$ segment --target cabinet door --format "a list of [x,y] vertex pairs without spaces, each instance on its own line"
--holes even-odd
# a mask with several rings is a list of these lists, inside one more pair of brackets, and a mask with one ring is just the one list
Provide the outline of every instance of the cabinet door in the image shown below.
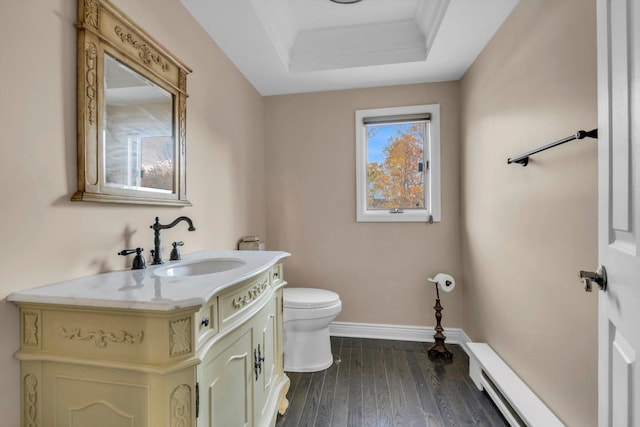
[[242,328],[237,333],[233,333],[215,345],[215,351],[210,351],[203,359],[198,372],[200,396],[198,427],[236,427],[253,425],[252,403],[253,383],[256,379],[251,377],[253,372],[252,333],[252,328]]
[[259,348],[259,353],[263,359],[257,380],[254,375],[255,384],[254,389],[254,402],[256,425],[261,425],[262,420],[272,419],[273,405],[269,399],[277,374],[277,352],[276,354],[278,336],[277,331],[277,322],[276,297],[274,296],[264,308],[259,313],[254,324],[254,341]]

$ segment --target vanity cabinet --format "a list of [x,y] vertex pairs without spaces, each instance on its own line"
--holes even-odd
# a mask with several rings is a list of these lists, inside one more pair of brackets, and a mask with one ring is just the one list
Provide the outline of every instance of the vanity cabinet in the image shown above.
[[[267,426],[275,424],[276,412],[272,409],[277,405],[285,405],[278,408],[283,412],[286,408],[286,400],[280,398],[273,392],[278,386],[283,370],[282,317],[282,290],[270,295],[262,308],[253,316],[251,322],[246,322],[218,341],[210,348],[204,348],[202,361],[197,369],[198,375],[200,402],[200,410],[197,427],[230,426]],[[222,324],[226,327],[225,322],[235,322],[234,316],[242,316],[242,310],[250,308],[240,307],[244,302],[244,296],[264,288],[267,281],[266,277],[258,280],[246,290],[231,290],[219,297],[224,307],[229,308],[227,317],[222,316]],[[239,396],[230,400],[229,396]]]
[[[147,427],[274,426],[278,411],[286,411],[289,381],[283,370],[282,299],[283,278],[281,261],[276,256],[277,262],[238,281],[208,293],[201,304],[177,306],[169,310],[152,310],[153,304],[131,304],[133,308],[103,307],[99,305],[118,305],[94,300],[87,306],[76,300],[69,300],[66,304],[47,302],[28,293],[12,294],[9,299],[20,307],[21,325],[21,347],[17,355],[21,362],[22,427]],[[158,286],[158,276],[152,273],[145,280],[123,284],[124,292],[135,292],[135,286]],[[162,308],[171,307],[174,302],[154,289],[155,298],[164,299]],[[163,279],[159,288],[163,291],[182,284]]]
[[[271,400],[277,396],[271,392],[278,379],[278,371],[282,362],[282,355],[279,351],[276,313],[281,301],[280,296],[274,296],[256,315],[253,322],[235,330],[218,343],[215,348],[207,352],[198,368],[199,391],[201,400],[198,427],[229,426],[269,426],[275,422],[275,413],[272,409],[276,402]],[[243,397],[229,400],[229,396]]]

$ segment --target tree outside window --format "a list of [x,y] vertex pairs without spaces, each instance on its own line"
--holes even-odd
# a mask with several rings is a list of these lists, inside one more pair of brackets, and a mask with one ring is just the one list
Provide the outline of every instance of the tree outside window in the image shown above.
[[425,209],[425,169],[424,165],[425,121],[412,123],[394,123],[366,126],[367,140],[367,209]]

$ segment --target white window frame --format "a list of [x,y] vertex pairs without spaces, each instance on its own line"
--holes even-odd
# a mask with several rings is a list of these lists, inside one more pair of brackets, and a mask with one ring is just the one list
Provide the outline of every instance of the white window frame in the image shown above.
[[[440,167],[440,104],[435,104],[421,105],[359,110],[355,110],[356,152],[356,168],[357,222],[441,222],[441,190]],[[418,114],[423,114],[427,112],[430,116],[427,135],[425,135],[424,164],[428,166],[425,179],[425,208],[407,210],[401,213],[394,213],[384,210],[367,210],[367,146],[366,129],[364,123],[364,118]]]

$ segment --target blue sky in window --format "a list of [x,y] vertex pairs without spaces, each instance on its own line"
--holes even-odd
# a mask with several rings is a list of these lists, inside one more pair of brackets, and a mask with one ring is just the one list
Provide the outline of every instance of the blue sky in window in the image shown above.
[[410,128],[414,123],[407,123],[403,124],[377,125],[367,126],[368,135],[367,158],[368,163],[376,162],[383,163],[386,157],[384,151],[386,146],[391,143],[391,138],[395,136],[399,131],[404,132]]

